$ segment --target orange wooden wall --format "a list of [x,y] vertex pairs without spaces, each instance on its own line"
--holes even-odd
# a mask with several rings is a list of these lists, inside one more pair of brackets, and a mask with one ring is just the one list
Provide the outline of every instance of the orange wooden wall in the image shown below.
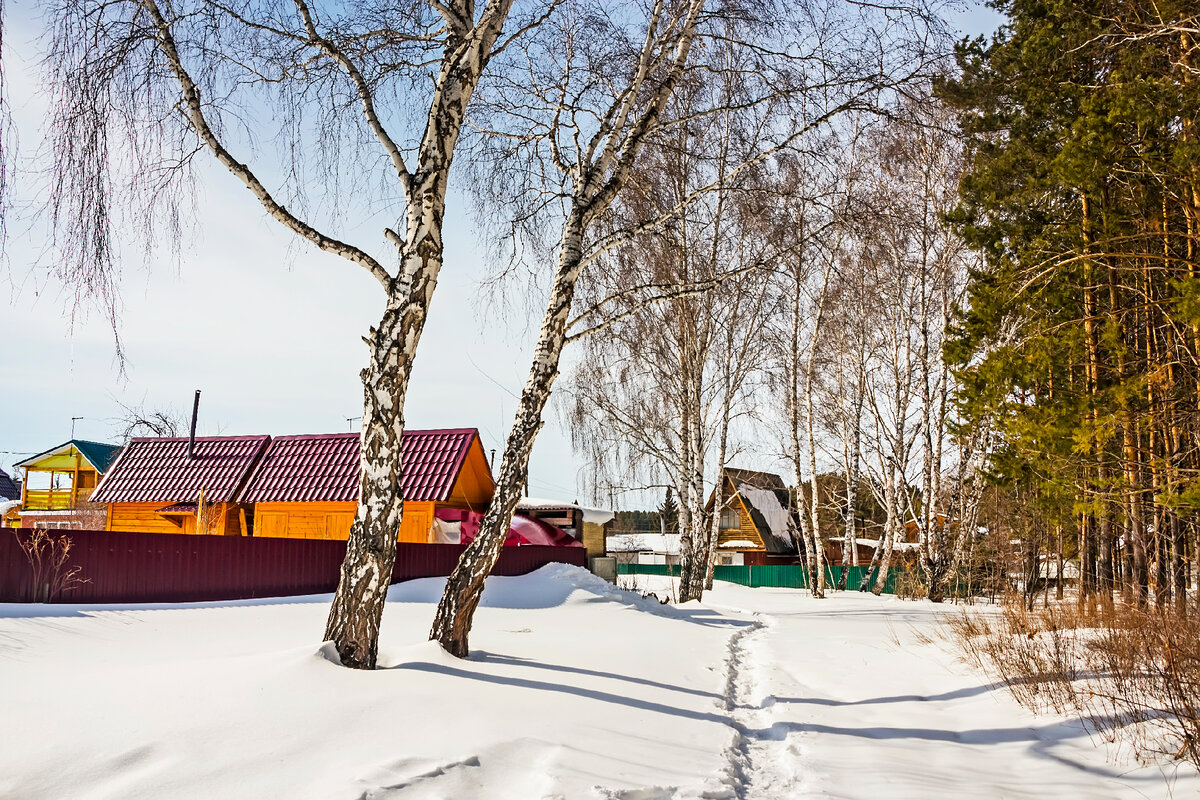
[[[356,504],[352,502],[290,502],[286,503],[257,503],[254,510],[254,536],[266,537],[347,540],[356,512]],[[406,501],[398,541],[425,543],[429,541],[429,532],[433,522],[434,503]]]
[[[108,505],[106,529],[112,531],[160,533],[175,533],[196,534],[196,522],[194,514],[166,516],[156,513],[157,509],[163,508],[165,503],[114,503]],[[225,535],[242,535],[238,506],[231,504],[217,504],[213,511],[217,518],[214,533],[221,533]]]

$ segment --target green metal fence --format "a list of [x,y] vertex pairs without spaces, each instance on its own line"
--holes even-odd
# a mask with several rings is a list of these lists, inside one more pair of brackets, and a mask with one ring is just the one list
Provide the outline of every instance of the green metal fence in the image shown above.
[[[719,565],[714,567],[714,579],[734,583],[753,588],[763,587],[808,589],[807,570],[798,565],[769,565],[737,566]],[[618,574],[634,574],[679,577],[678,565],[618,564]],[[847,590],[856,591],[869,567],[858,566],[854,567],[827,566],[826,571],[827,586],[836,586],[842,569],[849,570]],[[897,579],[902,570],[893,568],[889,570],[883,593],[894,594]]]

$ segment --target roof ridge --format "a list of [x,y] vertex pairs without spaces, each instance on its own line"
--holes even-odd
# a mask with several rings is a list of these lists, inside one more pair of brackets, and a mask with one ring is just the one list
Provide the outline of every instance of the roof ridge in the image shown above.
[[[244,435],[220,435],[196,436],[195,441],[243,441],[269,439],[273,438],[269,434],[248,434]],[[192,438],[188,436],[175,436],[173,437],[134,437],[130,439],[130,443],[139,442],[169,442],[188,441]]]

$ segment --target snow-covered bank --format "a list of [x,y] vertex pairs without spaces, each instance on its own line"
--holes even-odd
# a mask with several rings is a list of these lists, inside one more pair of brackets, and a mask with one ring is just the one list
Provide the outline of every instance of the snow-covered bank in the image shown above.
[[[492,578],[477,618],[471,661],[457,661],[425,640],[443,579],[415,581],[393,587],[382,633],[381,669],[373,674],[341,669],[317,651],[329,597],[157,610],[0,606],[0,731],[0,798],[519,798],[595,796],[595,785],[617,791],[657,785],[683,787],[680,796],[726,793],[723,754],[733,739],[723,701],[727,639],[748,621],[702,608],[672,610],[616,590],[581,570],[556,564],[524,578]],[[28,616],[48,609],[55,617]]]
[[[328,597],[154,608],[0,606],[0,797],[9,798],[626,798],[838,798],[1011,797],[1166,798],[1170,789],[1156,769],[1110,763],[1078,727],[1059,719],[1032,716],[941,647],[922,643],[914,631],[929,631],[941,609],[847,592],[816,602],[801,592],[720,585],[704,601],[673,609],[615,589],[576,568],[554,565],[522,578],[492,578],[476,620],[473,659],[459,662],[425,641],[442,580],[415,581],[392,588],[382,636],[381,670],[365,674],[336,667],[315,641],[323,626]],[[1173,797],[1196,795],[1200,782],[1192,775],[1177,778]]]

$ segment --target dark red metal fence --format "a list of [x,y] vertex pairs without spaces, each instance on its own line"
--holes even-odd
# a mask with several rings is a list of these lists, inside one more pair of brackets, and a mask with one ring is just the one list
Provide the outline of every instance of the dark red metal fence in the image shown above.
[[[323,593],[335,590],[346,542],[332,541],[71,530],[49,532],[53,537],[67,536],[71,539],[70,566],[80,566],[79,577],[87,580],[51,598],[55,603],[168,602],[212,601]],[[32,532],[20,529],[0,529],[0,602],[30,602],[44,597],[45,587],[35,587],[32,570],[19,544]],[[458,545],[399,543],[392,582],[449,575],[465,547]],[[504,548],[493,575],[522,575],[554,561],[586,567],[586,551],[581,548],[525,546]]]

